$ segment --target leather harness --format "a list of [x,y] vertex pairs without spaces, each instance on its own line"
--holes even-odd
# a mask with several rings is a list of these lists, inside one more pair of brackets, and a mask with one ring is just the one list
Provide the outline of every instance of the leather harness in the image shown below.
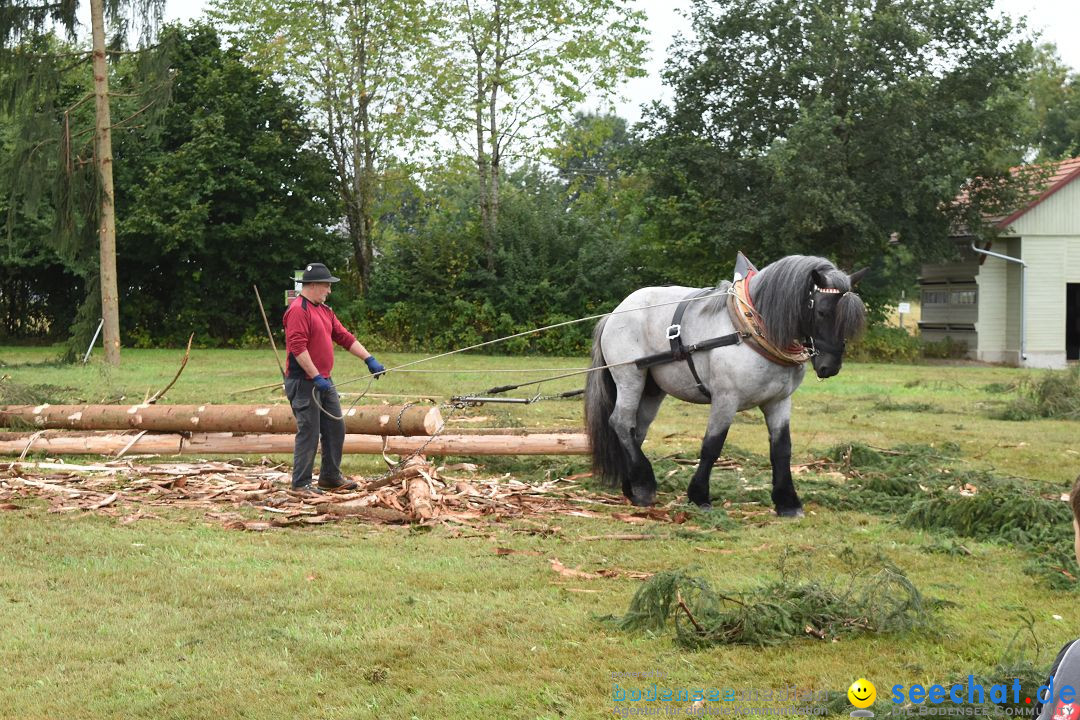
[[670,350],[636,359],[635,364],[639,369],[672,362],[685,361],[699,391],[707,398],[711,399],[711,393],[700,379],[692,357],[693,353],[738,344],[748,341],[748,345],[764,357],[774,363],[789,366],[799,366],[812,358],[814,351],[797,342],[785,350],[778,348],[766,339],[761,317],[754,308],[749,292],[749,280],[756,272],[750,271],[745,279],[739,278],[733,284],[728,294],[728,310],[738,331],[730,334],[713,338],[689,345],[682,343],[682,318],[689,303],[710,294],[717,292],[719,288],[708,288],[691,293],[678,304],[666,334],[670,346]]
[[714,292],[716,288],[708,288],[695,292],[683,299],[677,306],[670,325],[667,330],[666,336],[670,344],[670,350],[635,360],[635,365],[641,369],[676,361],[685,361],[692,375],[698,389],[702,394],[711,399],[711,393],[701,380],[696,370],[692,355],[695,352],[741,343],[745,336],[742,331],[714,338],[690,345],[684,345],[682,341],[682,317],[687,306],[691,301]]

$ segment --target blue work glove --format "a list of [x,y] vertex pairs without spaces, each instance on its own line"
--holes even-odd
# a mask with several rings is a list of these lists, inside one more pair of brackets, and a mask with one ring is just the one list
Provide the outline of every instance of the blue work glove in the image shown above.
[[318,388],[320,392],[326,393],[334,391],[334,386],[330,381],[330,380],[320,375],[316,375],[313,379],[314,384]]
[[370,356],[364,361],[370,371],[375,377],[377,379],[386,372],[386,368],[376,360],[374,356]]

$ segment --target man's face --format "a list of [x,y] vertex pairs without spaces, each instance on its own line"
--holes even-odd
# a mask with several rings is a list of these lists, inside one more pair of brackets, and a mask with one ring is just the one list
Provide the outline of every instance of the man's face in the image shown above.
[[321,303],[325,302],[327,297],[331,294],[331,283],[308,283],[306,286],[308,290],[308,295],[309,299],[317,303]]

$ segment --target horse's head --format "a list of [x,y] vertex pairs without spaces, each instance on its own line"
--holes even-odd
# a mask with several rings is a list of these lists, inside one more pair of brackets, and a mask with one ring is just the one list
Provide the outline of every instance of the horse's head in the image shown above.
[[865,326],[865,308],[859,296],[854,293],[855,287],[867,271],[866,267],[848,276],[839,271],[824,273],[814,268],[811,274],[813,284],[808,293],[805,327],[813,350],[812,364],[818,377],[822,379],[834,376],[840,371],[847,341],[860,333]]

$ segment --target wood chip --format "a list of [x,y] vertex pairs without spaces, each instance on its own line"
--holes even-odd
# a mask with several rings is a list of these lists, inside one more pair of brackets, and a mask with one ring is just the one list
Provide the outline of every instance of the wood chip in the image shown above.
[[97,503],[91,506],[91,509],[100,509],[105,507],[111,504],[117,500],[119,496],[119,494],[115,492],[113,493]]
[[565,577],[584,579],[599,579],[603,576],[600,575],[566,567],[556,558],[552,558],[549,562],[553,571]]

